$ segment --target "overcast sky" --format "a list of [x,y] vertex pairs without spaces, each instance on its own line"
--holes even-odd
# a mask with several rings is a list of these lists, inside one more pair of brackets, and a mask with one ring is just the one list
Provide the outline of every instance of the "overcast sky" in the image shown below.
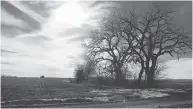
[[[75,64],[82,62],[81,57],[83,50],[80,45],[81,42],[87,34],[90,28],[97,26],[99,20],[103,17],[108,17],[111,13],[118,12],[128,12],[126,11],[134,8],[137,12],[142,13],[148,11],[149,7],[153,4],[158,4],[162,6],[167,6],[176,11],[175,16],[174,24],[178,26],[182,26],[192,31],[192,2],[144,2],[146,1],[141,2],[137,1],[137,2],[126,1],[122,2],[96,2],[92,1],[88,2],[76,2],[71,0],[63,2],[62,1],[56,2],[52,1],[30,2],[22,1],[18,2],[14,1],[2,1],[1,4],[1,72],[2,74],[28,77],[39,77],[40,75],[44,75],[48,77],[72,77]],[[161,57],[169,67],[167,71],[168,76],[172,78],[191,78],[192,72],[192,54],[190,53],[178,61],[173,58],[166,56]]]

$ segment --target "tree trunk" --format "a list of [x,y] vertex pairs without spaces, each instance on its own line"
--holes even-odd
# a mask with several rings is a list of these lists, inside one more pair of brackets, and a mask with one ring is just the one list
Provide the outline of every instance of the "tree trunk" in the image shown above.
[[154,58],[152,60],[152,66],[151,66],[149,70],[148,68],[147,75],[147,84],[150,86],[152,86],[154,81],[154,75],[155,71],[156,63],[157,60]]
[[142,67],[139,74],[138,79],[138,84],[141,84],[141,80],[143,72],[144,72],[144,68]]
[[145,72],[147,77],[147,84],[150,88],[153,84],[153,74],[149,68],[145,68]]
[[118,85],[123,85],[124,79],[124,77],[122,73],[120,68],[116,68],[115,72],[116,70],[115,74],[116,72],[115,83]]
[[113,71],[111,71],[111,78],[115,78],[113,76]]
[[141,84],[141,80],[144,70],[144,61],[141,57],[141,68],[138,78],[138,84]]
[[148,86],[152,86],[153,84],[153,73],[151,72],[150,71],[147,75],[147,82]]

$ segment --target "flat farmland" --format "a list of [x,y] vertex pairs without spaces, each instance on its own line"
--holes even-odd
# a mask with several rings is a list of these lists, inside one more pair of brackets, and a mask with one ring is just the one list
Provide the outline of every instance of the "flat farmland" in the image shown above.
[[[86,90],[86,87],[82,85],[75,84],[66,82],[67,80],[68,79],[58,78],[1,78],[1,98],[2,96],[1,100],[4,101],[8,101],[22,99],[43,99],[58,98],[76,96],[76,91],[80,95],[81,92]],[[76,90],[78,89],[79,91]]]
[[[192,100],[191,95],[192,97],[192,80],[168,80],[158,81],[154,88],[142,88],[144,89],[136,88],[126,88],[128,89],[112,86],[114,87],[104,86],[96,87],[96,85],[89,83],[80,84],[70,83],[70,79],[62,78],[20,78],[22,77],[14,78],[5,77],[1,79],[1,103],[2,107],[52,107],[50,106],[57,107],[82,105],[86,105],[86,107],[89,107],[89,104],[97,104],[90,106],[96,107],[101,106],[98,104],[105,104],[100,107],[110,107],[113,105],[108,105],[108,103],[114,104],[123,102],[125,103],[130,102],[134,100],[143,100],[141,101],[152,99],[173,98],[169,100],[175,103],[176,100],[181,101],[188,100],[188,101]],[[130,105],[124,105],[128,107]],[[158,101],[160,100],[155,100]]]

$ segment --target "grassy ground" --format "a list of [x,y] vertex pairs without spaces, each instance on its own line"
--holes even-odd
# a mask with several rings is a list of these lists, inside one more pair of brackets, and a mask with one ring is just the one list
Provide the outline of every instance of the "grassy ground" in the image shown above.
[[[130,95],[129,98],[134,97],[134,99],[137,99],[138,95],[136,96],[131,96],[135,94],[129,92],[123,92],[119,91],[117,94],[117,92],[89,93],[94,90],[99,90],[103,89],[103,91],[108,91],[106,90],[113,89],[114,89],[119,87],[110,86],[112,87],[106,86],[100,86],[88,83],[81,84],[77,84],[68,82],[67,83],[68,79],[60,78],[1,78],[1,103],[3,107],[5,104],[9,106],[14,107],[13,105],[22,104],[30,104],[39,103],[39,105],[44,104],[50,104],[51,102],[60,105],[66,103],[70,104],[77,103],[99,103],[103,103],[90,100],[90,98],[92,98],[97,100],[100,99],[96,97],[104,97],[102,96],[108,97],[114,95],[118,95],[114,97],[117,99],[118,98],[122,99],[123,95],[125,96],[125,94]],[[157,89],[169,88],[176,89],[182,89],[186,90],[188,89],[192,89],[192,81],[190,80],[161,80],[163,81],[158,81],[156,85],[154,87]],[[179,96],[179,93],[171,92],[166,92],[174,96]],[[91,97],[88,99],[81,99],[85,97]],[[132,84],[128,84],[128,87],[132,87]],[[71,98],[72,99],[65,100],[63,100],[67,98]],[[15,101],[13,102],[6,102],[8,101]],[[137,92],[140,93],[144,92],[144,90],[141,92]],[[185,95],[184,96],[182,92],[183,99]],[[104,101],[107,98],[103,98]],[[44,99],[46,100],[41,100],[39,99]],[[18,107],[22,107],[24,106],[20,106]]]

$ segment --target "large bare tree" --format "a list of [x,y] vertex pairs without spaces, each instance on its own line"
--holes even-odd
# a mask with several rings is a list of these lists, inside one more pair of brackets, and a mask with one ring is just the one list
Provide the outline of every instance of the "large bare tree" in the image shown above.
[[192,48],[191,46],[192,42],[191,38],[190,33],[188,33],[182,28],[177,28],[173,23],[172,25],[173,15],[174,11],[171,10],[167,8],[160,8],[159,6],[155,5],[153,9],[151,9],[151,11],[141,14],[137,14],[136,12],[132,11],[130,13],[129,17],[127,16],[123,16],[119,17],[121,21],[128,25],[129,29],[125,29],[125,31],[123,32],[130,34],[130,36],[134,37],[137,42],[137,46],[133,46],[133,50],[138,57],[136,60],[137,62],[141,63],[141,71],[139,74],[139,83],[144,70],[147,76],[147,83],[150,85],[154,84],[153,83],[153,79],[158,58],[163,55],[168,54],[173,57],[175,56],[179,58],[181,55],[186,54],[190,52]]
[[[95,60],[96,63],[101,63],[108,62],[110,66],[111,65],[113,66],[113,70],[115,73],[115,82],[120,85],[123,82],[124,78],[122,69],[123,65],[131,59],[132,49],[131,45],[133,44],[134,38],[135,37],[127,37],[127,34],[122,33],[121,31],[124,30],[124,26],[125,27],[122,22],[115,17],[113,18],[115,19],[105,19],[100,23],[100,27],[99,28],[92,31],[91,34],[89,44],[87,44],[88,50],[90,54]],[[125,39],[126,37],[127,41]]]

